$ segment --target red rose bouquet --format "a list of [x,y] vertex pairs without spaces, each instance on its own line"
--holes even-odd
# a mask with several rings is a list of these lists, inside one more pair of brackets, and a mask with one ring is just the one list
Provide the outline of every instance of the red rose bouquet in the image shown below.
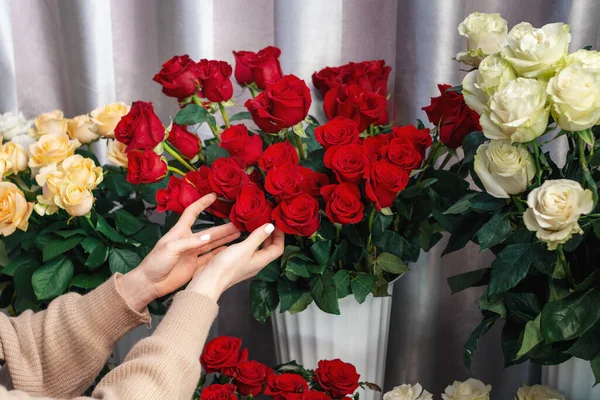
[[[323,96],[323,108],[328,120],[322,125],[308,112],[313,100],[306,82],[293,75],[284,75],[278,60],[281,51],[273,46],[257,52],[235,51],[235,70],[225,62],[205,60],[196,63],[187,56],[178,56],[168,61],[154,79],[163,86],[163,93],[178,100],[180,109],[169,129],[160,124],[149,103],[137,102],[116,129],[116,138],[127,146],[130,183],[141,184],[168,178],[168,186],[157,193],[158,210],[179,213],[203,195],[216,191],[218,199],[203,217],[218,224],[228,220],[241,230],[249,232],[271,221],[287,235],[284,257],[265,268],[251,285],[252,308],[256,319],[265,320],[278,306],[281,312],[300,312],[313,301],[325,312],[339,314],[338,299],[352,294],[360,304],[368,295],[387,296],[389,283],[407,271],[407,263],[417,261],[421,249],[428,250],[441,238],[441,226],[431,217],[434,210],[445,209],[456,200],[444,193],[448,183],[446,173],[432,169],[438,157],[447,152],[451,155],[456,142],[462,141],[457,130],[467,123],[460,115],[462,109],[468,110],[461,99],[454,126],[439,126],[444,144],[437,140],[438,129],[429,130],[422,125],[395,126],[388,117],[386,96],[390,69],[383,61],[366,61],[315,72],[312,80]],[[228,109],[233,106],[232,71],[239,84],[249,89],[251,96],[245,103],[246,111],[229,116]],[[215,137],[201,143],[189,127],[207,123]],[[217,123],[216,114],[221,114],[224,124]],[[162,156],[163,150],[170,154],[170,160]]]

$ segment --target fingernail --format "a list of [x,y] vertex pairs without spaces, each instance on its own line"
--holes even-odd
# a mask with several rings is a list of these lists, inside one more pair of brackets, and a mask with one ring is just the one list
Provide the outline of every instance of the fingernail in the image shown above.
[[205,235],[201,235],[199,239],[201,240],[199,241],[208,241],[210,238],[210,234],[203,234]]
[[265,226],[265,232],[269,235],[273,232],[275,228],[273,224],[269,224]]

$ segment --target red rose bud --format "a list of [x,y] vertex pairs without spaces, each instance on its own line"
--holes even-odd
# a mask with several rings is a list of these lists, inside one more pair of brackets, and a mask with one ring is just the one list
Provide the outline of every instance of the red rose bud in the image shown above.
[[237,389],[235,385],[231,384],[211,384],[211,385],[203,389],[201,393],[200,400],[237,400],[238,398],[235,392]]
[[[187,173],[181,186],[182,198],[182,204],[186,207],[193,202],[196,197],[199,198],[214,192],[214,191],[209,182],[209,176],[212,172],[211,168],[204,165],[202,165],[198,171],[191,171]],[[232,203],[221,199],[217,198],[207,210],[211,212],[216,216],[220,218],[227,218],[231,211]],[[194,194],[194,189],[198,193]]]
[[201,147],[201,141],[199,136],[188,131],[187,128],[173,123],[167,138],[168,142],[172,144],[182,155],[189,159],[193,159],[199,154]]
[[249,51],[232,51],[235,59],[235,70],[234,75],[236,80],[240,85],[244,86],[250,84],[253,80],[251,68],[251,63],[256,57],[256,53]]
[[261,393],[269,375],[273,374],[273,370],[265,365],[253,360],[240,362],[238,363],[235,369],[235,377],[234,381],[238,389],[238,392],[244,396],[253,395],[251,396],[256,396]]
[[153,80],[163,86],[162,91],[167,96],[176,98],[180,101],[197,93],[199,85],[198,79],[199,71],[196,63],[187,55],[175,56],[163,64],[161,70],[154,76]]
[[316,72],[312,76],[313,82],[316,87],[321,93],[324,97],[328,91],[343,84],[350,85],[358,85],[365,90],[377,93],[385,97],[387,93],[388,78],[391,71],[390,67],[385,65],[385,60],[379,60],[375,61],[366,61],[359,63],[350,63],[337,67],[328,67]]
[[410,139],[406,137],[398,137],[392,139],[389,143],[382,148],[382,152],[385,156],[387,160],[403,169],[410,171],[420,166],[423,159],[420,153],[419,153]]
[[288,234],[296,234],[302,236],[309,237],[316,232],[320,225],[319,214],[319,205],[318,201],[308,194],[302,194],[289,201],[283,201],[273,210],[272,217],[279,229]]
[[245,105],[252,115],[253,120],[259,128],[268,133],[274,133],[286,128],[291,127],[304,120],[308,113],[311,102],[311,98],[310,91],[304,81],[293,75],[286,75],[257,96],[256,98],[248,100]]
[[233,206],[229,217],[234,226],[243,231],[250,232],[267,223],[271,222],[271,215],[273,208],[273,204],[266,200],[264,192],[255,184],[250,184],[243,187],[238,196]]
[[287,141],[269,145],[260,158],[258,162],[260,169],[266,172],[267,171],[274,167],[289,163],[298,164],[299,160],[296,149]]
[[278,59],[281,53],[280,48],[269,46],[256,53],[248,51],[233,52],[236,61],[235,72],[235,77],[239,84],[243,86],[255,82],[257,87],[264,90],[270,85],[278,81],[283,75],[283,73]]
[[181,204],[180,199],[180,190],[182,179],[172,175],[169,180],[167,188],[162,188],[157,190],[156,193],[157,210],[160,212],[171,211],[181,214],[185,210],[185,206]]
[[348,118],[340,116],[334,118],[325,124],[317,127],[314,130],[316,140],[326,149],[333,146],[352,144],[355,144],[360,142],[358,127],[354,121]]
[[366,150],[361,144],[352,144],[351,145],[330,147],[325,153],[324,158],[324,163],[326,167],[332,170],[339,182],[347,182],[357,184],[361,183],[366,170],[369,165],[369,161]]
[[365,130],[372,124],[379,125],[384,125],[388,122],[387,107],[387,102],[385,97],[374,92],[365,91],[360,85],[345,85],[345,84],[329,90],[324,98],[323,107],[328,119],[332,119],[338,116],[343,116],[352,119],[358,126],[359,133]]
[[221,141],[218,145],[227,150],[230,155],[241,159],[245,162],[246,166],[254,165],[262,155],[263,143],[261,137],[257,134],[250,136],[247,127],[244,125],[232,125],[231,127],[224,130],[221,134]]
[[354,393],[358,386],[360,376],[353,365],[342,361],[338,359],[332,360],[322,360],[318,362],[318,367],[315,371],[315,379],[322,389],[333,398],[338,399]]
[[308,390],[308,385],[304,378],[300,375],[292,373],[285,373],[283,374],[273,374],[268,377],[267,384],[264,394],[272,397],[273,400],[286,400],[285,394],[295,393],[299,394]]
[[479,114],[471,109],[465,104],[463,95],[455,91],[448,91],[451,85],[438,85],[441,96],[431,98],[431,104],[423,108],[432,124],[439,126],[440,141],[451,148],[457,148],[461,146],[464,139],[470,132],[481,130],[479,122]]
[[341,183],[337,185],[329,185],[321,188],[321,192],[326,203],[326,213],[331,222],[342,224],[356,224],[362,220],[364,213],[364,205],[361,200],[360,189],[356,185],[349,183]]
[[232,68],[228,63],[221,61],[203,59],[198,63],[200,84],[201,86],[202,96],[213,102],[221,102],[229,100],[233,95],[233,86],[230,78],[232,74]]
[[150,150],[134,150],[127,153],[128,163],[126,180],[130,183],[134,184],[153,183],[160,181],[167,175],[167,163],[165,159],[154,152]]
[[242,355],[241,350],[242,342],[239,338],[228,336],[220,336],[206,343],[200,359],[201,364],[206,373],[221,372],[225,369],[235,367],[240,360]]
[[208,180],[213,191],[222,196],[227,200],[234,201],[243,187],[249,183],[249,178],[245,171],[245,166],[242,160],[231,157],[221,158],[214,161],[212,165],[211,171],[208,176]]
[[165,129],[160,120],[154,112],[152,103],[139,101],[133,102],[133,104],[128,114],[121,118],[115,129],[115,139],[127,145],[126,152],[129,152],[135,149],[147,149],[151,150],[164,140],[165,136]]
[[302,184],[303,180],[303,175],[300,170],[309,168],[301,167],[295,164],[284,164],[280,166],[272,168],[268,171],[265,180],[265,190],[271,194],[277,199],[290,199],[295,197],[304,192]]
[[432,145],[432,139],[429,128],[418,129],[413,125],[406,125],[408,126],[396,127],[392,127],[392,133],[393,137],[400,138],[406,138],[410,140],[418,151],[422,158],[425,158],[426,150],[428,148]]
[[381,211],[381,209],[392,205],[398,193],[407,186],[409,178],[409,173],[401,168],[391,163],[386,160],[382,159],[371,164],[367,177],[367,182],[365,186],[365,193],[368,199],[373,202],[377,211]]

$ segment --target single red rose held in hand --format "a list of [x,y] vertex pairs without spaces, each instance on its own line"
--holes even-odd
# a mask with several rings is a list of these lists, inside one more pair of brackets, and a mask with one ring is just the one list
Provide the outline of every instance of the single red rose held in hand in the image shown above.
[[168,166],[165,158],[158,155],[153,150],[134,150],[127,153],[128,161],[128,165],[126,179],[129,183],[135,184],[154,183],[163,179],[167,174],[167,170]]
[[308,390],[308,385],[304,378],[300,375],[292,373],[285,373],[281,374],[273,374],[268,377],[267,384],[264,394],[272,397],[273,400],[285,400],[287,395],[292,393],[299,394]]
[[384,159],[372,162],[367,174],[367,181],[365,187],[365,193],[368,199],[372,201],[377,211],[381,211],[381,209],[392,205],[398,193],[404,189],[407,185],[409,180],[409,174],[408,172]]
[[369,160],[364,146],[359,144],[351,144],[344,146],[337,146],[331,147],[325,152],[324,159],[324,163],[326,167],[332,170],[339,182],[347,182],[357,184],[362,182],[365,172],[369,165]]
[[356,224],[362,220],[364,213],[364,205],[361,199],[360,189],[354,184],[343,182],[343,183],[324,186],[321,191],[326,204],[326,213],[331,222],[342,224]]
[[251,395],[256,396],[261,393],[268,378],[273,372],[273,370],[265,365],[253,360],[248,361],[243,361],[238,363],[235,368],[234,382],[238,389],[239,393],[245,396]]
[[168,134],[167,141],[171,144],[184,156],[189,159],[193,159],[199,154],[201,147],[201,141],[199,136],[188,131],[186,127],[173,123],[171,129]]
[[199,72],[199,78],[202,96],[212,102],[221,102],[229,100],[233,95],[233,86],[231,81],[232,69],[230,65],[223,61],[202,59],[198,64]]
[[198,92],[199,82],[198,78],[199,74],[199,70],[197,64],[186,54],[181,56],[175,56],[163,64],[161,70],[154,76],[153,80],[162,85],[162,92],[167,96],[176,98],[180,101]]
[[231,384],[213,384],[203,389],[199,400],[238,400],[237,394],[235,393],[237,389],[235,385]]
[[116,140],[127,145],[126,152],[129,152],[133,150],[152,149],[164,140],[166,134],[165,129],[160,120],[154,112],[152,103],[140,101],[135,101],[132,105],[129,113],[123,116],[115,128],[115,136]]
[[238,195],[236,201],[233,206],[229,217],[234,226],[243,231],[250,232],[267,223],[271,222],[271,215],[273,208],[273,204],[267,200],[263,191],[255,184],[250,184],[243,187],[241,191]]
[[358,387],[359,380],[360,376],[353,365],[342,361],[338,359],[332,360],[322,360],[318,362],[318,367],[315,371],[315,379],[324,391],[328,393],[333,399],[339,399],[347,395],[351,395]]
[[319,126],[314,129],[315,139],[326,149],[330,147],[343,145],[360,143],[359,131],[356,123],[352,120],[346,117],[338,116],[329,121],[323,125]]
[[243,161],[237,158],[231,157],[227,157],[225,158],[218,158],[213,163],[208,178],[211,187],[215,193],[222,196],[227,200],[234,201],[244,185],[249,183],[249,178],[245,171],[245,165]]
[[257,134],[250,136],[247,127],[244,125],[232,125],[231,127],[224,130],[221,134],[221,139],[219,146],[227,150],[230,155],[241,159],[245,162],[246,166],[254,165],[262,155],[263,143],[261,137]]
[[299,162],[298,154],[296,150],[288,141],[285,141],[268,146],[260,158],[258,162],[260,169],[266,172],[272,168],[286,164],[298,164]]
[[[186,174],[180,188],[182,201],[181,201],[185,208],[196,200],[203,196],[214,192],[214,191],[209,182],[209,176],[211,173],[211,168],[203,165],[196,171],[191,171]],[[208,209],[211,212],[216,216],[220,218],[227,218],[230,214],[233,203],[229,201],[225,201],[219,198],[218,197]]]
[[209,373],[220,372],[227,368],[235,367],[240,360],[242,353],[242,342],[240,338],[228,336],[220,336],[206,343],[200,359],[201,364],[207,374]]
[[399,126],[392,127],[392,136],[395,138],[405,138],[410,140],[423,159],[425,158],[426,151],[432,144],[433,139],[432,139],[429,128],[419,129],[413,125]]
[[388,122],[387,107],[387,101],[385,97],[374,92],[366,91],[359,85],[349,85],[343,84],[328,91],[324,98],[323,105],[325,113],[330,120],[338,116],[343,116],[351,119],[357,124],[359,132],[366,130],[371,124],[378,125],[384,125]]
[[317,200],[308,194],[304,193],[288,201],[283,201],[272,211],[272,218],[279,229],[285,233],[290,234],[296,234],[302,236],[309,237],[316,232],[320,225],[319,214],[319,204]]

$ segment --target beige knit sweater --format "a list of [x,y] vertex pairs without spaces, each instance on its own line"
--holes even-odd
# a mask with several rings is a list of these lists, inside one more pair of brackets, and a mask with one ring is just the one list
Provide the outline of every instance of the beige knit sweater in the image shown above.
[[0,315],[0,359],[5,361],[4,368],[8,368],[15,391],[0,386],[0,400],[10,400],[39,398],[128,400],[133,399],[153,400],[190,399],[200,376],[199,358],[211,325],[217,315],[218,305],[212,300],[199,294],[184,291],[177,294],[168,312],[152,336],[144,339],[134,346],[123,363],[108,374],[99,384],[91,397],[78,397],[93,381],[109,357],[113,344],[132,328],[150,321],[147,311],[142,314],[131,309],[117,290],[116,283],[117,275],[87,295],[67,294],[55,299],[45,311],[36,313],[26,312],[16,318]]

